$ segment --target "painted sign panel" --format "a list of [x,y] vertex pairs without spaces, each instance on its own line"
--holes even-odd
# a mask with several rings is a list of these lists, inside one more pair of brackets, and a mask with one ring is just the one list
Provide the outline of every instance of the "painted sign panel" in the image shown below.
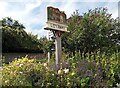
[[65,15],[64,11],[61,11],[57,8],[51,7],[47,7],[47,20],[50,21],[57,22],[63,24],[67,23],[66,22],[66,13]]
[[67,18],[66,20],[66,13],[65,15],[64,11],[60,11],[58,8],[50,7],[52,6],[48,7],[47,8],[47,23],[46,21],[47,25],[47,28],[45,28],[49,30],[50,29],[62,31],[66,32],[65,31],[67,32],[67,27],[66,22]]

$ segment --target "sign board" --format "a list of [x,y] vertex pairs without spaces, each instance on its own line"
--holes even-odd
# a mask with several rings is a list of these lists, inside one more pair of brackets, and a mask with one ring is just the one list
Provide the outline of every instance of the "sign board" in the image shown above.
[[67,32],[66,18],[66,13],[65,15],[64,11],[60,11],[58,8],[50,7],[52,6],[48,7],[47,8],[47,23],[46,21],[47,27],[44,29],[49,30],[56,30],[60,31]]
[[[60,69],[60,61],[62,57],[62,53],[61,42],[61,36],[62,32],[69,32],[67,30],[66,19],[66,15],[62,10],[61,12],[58,8],[48,7],[47,8],[47,23],[46,21],[47,27],[43,28],[46,30],[50,30],[53,31],[54,35],[55,33],[55,52],[56,66],[57,70]],[[50,56],[49,55],[51,54],[48,53],[48,63],[50,60]]]
[[66,22],[66,13],[65,15],[64,11],[61,11],[57,8],[51,7],[47,7],[47,20],[50,21],[57,22],[63,24],[67,23]]

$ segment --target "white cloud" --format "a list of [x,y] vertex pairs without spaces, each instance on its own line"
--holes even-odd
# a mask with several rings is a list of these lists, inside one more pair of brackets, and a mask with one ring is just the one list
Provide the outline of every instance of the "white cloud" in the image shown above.
[[41,0],[0,0],[0,1],[11,2],[32,2],[43,1]]
[[[118,2],[120,0],[82,0],[84,1],[80,0],[41,0],[44,2],[67,2],[65,1],[70,2]],[[29,0],[31,1],[32,1],[34,0]],[[13,0],[11,0],[11,1],[12,1]],[[28,1],[28,0],[27,0],[27,1]]]
[[29,30],[28,32],[32,32],[33,34],[38,35],[38,38],[45,36],[47,36],[47,32],[49,31],[45,30],[44,31],[44,27],[40,29],[34,29],[34,32],[33,30]]
[[[25,30],[28,32],[32,32],[34,34],[38,34],[39,38],[40,37],[47,34],[47,33],[44,29],[45,24],[46,20],[46,7],[49,5],[54,6],[65,12],[67,15],[67,17],[70,17],[73,12],[78,9],[79,9],[81,13],[81,11],[85,11],[86,9],[88,10],[90,8],[95,8],[96,4],[89,5],[91,4],[88,2],[94,2],[92,3],[99,2],[98,0],[91,0],[93,1],[85,0],[84,2],[86,2],[85,4],[81,4],[81,2],[82,2],[84,1],[77,0],[70,0],[72,1],[66,0],[56,0],[58,1],[54,0],[16,0],[18,1],[12,0],[1,0],[0,3],[0,19],[4,17],[9,16],[16,20],[19,20],[19,22],[24,24],[26,28]],[[117,10],[111,9],[110,12],[112,11],[113,15],[113,17],[116,17],[118,15]],[[32,26],[36,24],[40,24],[41,25],[40,28],[34,28],[33,30]],[[35,14],[31,11],[33,11],[37,8],[40,7],[40,8],[36,10],[39,10],[39,13],[38,13],[34,15]],[[19,11],[15,4],[20,4],[23,6],[19,7]],[[11,4],[14,4],[13,5],[13,6],[11,5],[11,9],[7,7]],[[59,6],[55,3],[62,3]],[[46,3],[44,4],[46,5],[41,6],[43,3],[42,2]],[[114,1],[112,0],[109,0],[109,3],[110,2]],[[100,2],[105,2],[105,1],[101,0]],[[119,0],[115,0],[117,3],[118,1]],[[76,1],[77,5],[75,3]],[[106,3],[107,2],[108,2],[107,0]],[[110,5],[109,7],[111,7]],[[6,1],[8,2],[5,2]]]
[[0,2],[0,15],[2,16],[6,15],[5,14],[7,3],[6,2]]
[[118,11],[115,11],[112,15],[113,19],[114,18],[118,17]]
[[72,13],[76,10],[76,6],[73,4],[74,0],[70,0],[72,1],[64,3],[59,7],[61,9],[59,10],[65,11],[65,12],[67,15],[67,17],[70,17]]
[[[33,17],[30,15],[32,10],[37,7],[41,5],[41,2],[40,1],[34,2],[21,2],[23,1],[19,2],[6,2],[0,1],[0,12],[1,16],[0,14],[0,19],[6,17],[11,17],[16,20],[17,20],[21,23],[25,25],[26,29],[24,29],[28,32],[29,32],[33,31],[34,35],[36,31],[37,34],[37,31],[36,30],[32,30],[31,27],[32,24],[36,22],[36,24],[39,20],[38,17],[34,17],[33,15]],[[20,10],[17,10],[19,9],[13,6],[17,4],[22,4],[23,7],[18,7],[20,8],[24,8]],[[9,7],[13,8],[11,9],[7,8]]]
[[[25,23],[25,24],[30,22],[28,21],[32,21],[28,19],[26,21],[25,17],[27,17],[32,18],[30,17],[29,16],[29,12],[33,9],[40,5],[41,3],[42,2],[28,3],[30,2],[25,3],[17,2],[12,3],[13,2],[0,2],[0,15],[1,13],[0,18],[8,16],[13,17],[11,18],[16,19],[20,21],[21,22]],[[24,8],[20,10],[16,9],[16,8],[15,6],[14,8],[14,4],[24,4]],[[11,9],[10,9],[6,6],[8,6],[11,5],[11,7]],[[12,5],[13,3],[13,5],[12,7],[11,3]],[[19,8],[21,8],[20,6]]]
[[[54,4],[54,2],[51,2],[48,4],[56,7],[63,11],[65,11],[65,12],[67,15],[67,17],[70,17],[73,12],[78,9],[78,6],[77,5],[79,5],[79,10],[84,9],[88,10],[90,8],[94,8],[98,6],[97,4],[96,6],[96,2],[92,2],[92,3],[89,2],[88,4],[87,0],[84,4],[84,5],[79,2],[77,3],[80,3],[76,5],[75,2],[76,1],[72,0],[69,2],[64,0],[62,4],[60,6],[56,6],[56,4]],[[36,33],[38,31],[38,32],[40,35],[41,36],[45,34],[46,36],[47,32],[45,31],[44,31],[43,27],[41,30],[37,30],[36,29]],[[114,12],[112,16],[115,18],[117,15],[117,10],[111,10],[109,11]],[[43,18],[41,21],[41,23],[45,25],[45,18]],[[45,12],[44,14],[38,14],[43,16],[43,17],[47,17],[45,16]],[[57,3],[62,3],[60,2],[55,2]],[[95,1],[97,0],[93,0]],[[93,5],[90,5],[91,4]],[[43,11],[42,10],[42,12],[43,12]],[[38,16],[38,18],[39,18],[39,17]]]

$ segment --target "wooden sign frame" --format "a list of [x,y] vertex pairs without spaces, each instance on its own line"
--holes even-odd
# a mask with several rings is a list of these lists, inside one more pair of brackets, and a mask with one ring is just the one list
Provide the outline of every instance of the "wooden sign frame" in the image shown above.
[[48,7],[47,8],[47,20],[46,24],[47,24],[45,28],[43,29],[48,30],[49,30],[53,32],[55,36],[55,53],[56,65],[56,69],[59,70],[60,68],[60,61],[62,57],[62,53],[61,42],[61,36],[63,32],[70,32],[68,31],[67,31],[67,27],[69,26],[66,25],[67,19],[66,20],[66,15],[62,10],[61,12],[58,8],[50,7],[52,6]]

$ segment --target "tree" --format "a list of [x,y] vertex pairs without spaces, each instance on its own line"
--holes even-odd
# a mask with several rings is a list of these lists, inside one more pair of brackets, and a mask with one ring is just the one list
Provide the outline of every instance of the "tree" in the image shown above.
[[[62,41],[63,46],[66,48],[66,51],[70,51],[74,54],[79,51],[81,52],[81,56],[83,52],[85,57],[86,53],[90,53],[88,54],[91,55],[91,53],[96,53],[99,49],[101,54],[102,53],[107,51],[111,51],[112,47],[119,41],[118,36],[119,36],[117,30],[118,32],[118,27],[116,25],[118,24],[116,20],[111,17],[112,14],[110,14],[108,13],[106,8],[95,8],[94,10],[90,10],[86,13],[83,14],[83,16],[80,16],[78,12],[79,11],[74,12],[72,16],[68,19],[68,29],[70,32],[69,34],[65,33],[63,36]],[[117,38],[117,42],[116,40]]]
[[42,44],[40,43],[38,37],[37,39],[37,35],[33,35],[32,33],[27,33],[23,30],[26,28],[22,25],[24,24],[22,24],[17,21],[12,19],[13,18],[7,17],[5,18],[3,18],[1,22],[2,22],[2,41],[3,39],[2,44],[2,49],[3,47],[2,51],[5,52],[32,52],[30,53],[35,52],[43,52],[41,46],[42,48]]
[[51,50],[55,48],[54,41],[55,40],[49,40],[45,37],[41,37],[39,41],[40,41],[43,46],[42,45],[42,49],[46,55],[48,52],[52,52],[53,51]]

